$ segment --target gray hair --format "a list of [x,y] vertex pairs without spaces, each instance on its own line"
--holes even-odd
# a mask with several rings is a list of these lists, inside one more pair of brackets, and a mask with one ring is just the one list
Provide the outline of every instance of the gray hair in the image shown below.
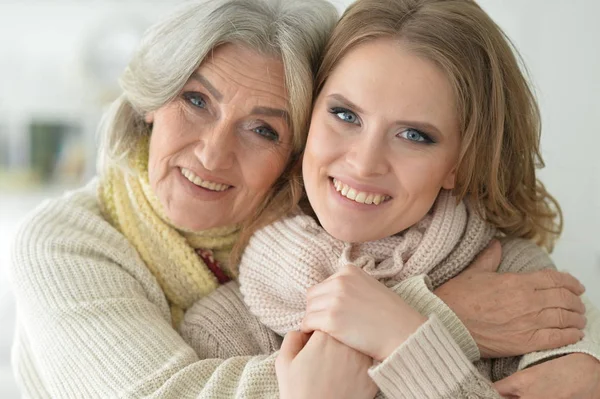
[[174,99],[209,52],[219,45],[227,43],[238,43],[265,55],[281,57],[283,61],[293,137],[293,151],[295,155],[302,151],[305,143],[312,104],[314,74],[320,61],[322,52],[338,17],[336,8],[325,0],[204,0],[187,4],[165,20],[153,26],[146,32],[138,49],[121,78],[120,82],[123,92],[106,113],[100,126],[101,146],[99,157],[99,171],[111,164],[123,164],[142,137],[150,134],[150,127],[144,120],[144,115],[157,109]]

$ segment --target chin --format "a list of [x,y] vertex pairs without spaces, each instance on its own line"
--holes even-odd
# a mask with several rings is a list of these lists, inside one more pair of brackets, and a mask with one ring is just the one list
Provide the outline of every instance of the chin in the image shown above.
[[344,223],[333,223],[321,222],[322,225],[326,232],[335,238],[341,241],[351,243],[359,243],[373,240],[368,233],[363,230],[354,226],[347,226],[352,223],[347,221]]

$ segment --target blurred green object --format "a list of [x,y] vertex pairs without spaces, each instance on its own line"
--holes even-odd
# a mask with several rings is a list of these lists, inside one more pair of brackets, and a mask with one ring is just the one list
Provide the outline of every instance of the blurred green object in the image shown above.
[[59,122],[46,122],[36,121],[31,123],[29,128],[30,142],[30,163],[32,171],[39,176],[41,182],[47,182],[51,180],[54,174],[55,167],[61,148],[62,143],[69,132],[70,126]]

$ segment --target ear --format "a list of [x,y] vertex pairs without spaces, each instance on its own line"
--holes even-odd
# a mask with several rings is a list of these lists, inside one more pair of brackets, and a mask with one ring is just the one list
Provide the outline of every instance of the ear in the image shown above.
[[144,117],[144,121],[149,124],[152,124],[154,120],[154,112],[148,112]]
[[448,174],[445,178],[442,183],[442,187],[447,190],[450,190],[454,189],[456,181],[457,168],[455,166]]

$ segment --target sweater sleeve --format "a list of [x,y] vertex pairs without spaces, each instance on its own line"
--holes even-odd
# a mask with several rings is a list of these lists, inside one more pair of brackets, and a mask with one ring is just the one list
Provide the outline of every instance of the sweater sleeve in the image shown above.
[[[596,307],[584,297],[581,297],[586,307],[586,312],[587,324],[583,331],[585,335],[582,340],[574,344],[550,350],[534,352],[522,356],[519,362],[518,369],[520,370],[540,362],[546,361],[562,355],[573,353],[585,353],[592,356],[600,361],[600,313]],[[498,272],[508,272],[523,273],[546,269],[556,269],[551,259],[545,251],[530,241],[522,239],[513,239],[502,242],[503,250],[502,260]],[[498,369],[498,364],[503,362],[496,361],[495,368],[500,375],[507,374]]]
[[471,363],[480,359],[480,353],[477,344],[470,334],[466,327],[452,310],[438,297],[431,290],[431,286],[429,282],[429,278],[425,275],[417,275],[403,281],[390,288],[409,305],[420,313],[425,316],[430,316],[435,315],[439,321],[453,338],[467,358]]
[[45,203],[24,222],[16,238],[9,272],[16,296],[18,323],[17,343],[13,352],[17,375],[26,396],[71,398],[120,397],[124,398],[153,397],[201,398],[279,397],[274,365],[275,355],[233,357],[228,359],[201,359],[171,326],[169,310],[164,294],[131,245],[101,217],[93,192],[80,191],[58,200]]
[[435,399],[500,399],[501,397],[491,385],[490,381],[483,377],[464,354],[454,339],[435,315],[425,323],[386,359],[381,363],[371,368],[369,374],[384,394],[389,398],[424,399],[430,398]]

